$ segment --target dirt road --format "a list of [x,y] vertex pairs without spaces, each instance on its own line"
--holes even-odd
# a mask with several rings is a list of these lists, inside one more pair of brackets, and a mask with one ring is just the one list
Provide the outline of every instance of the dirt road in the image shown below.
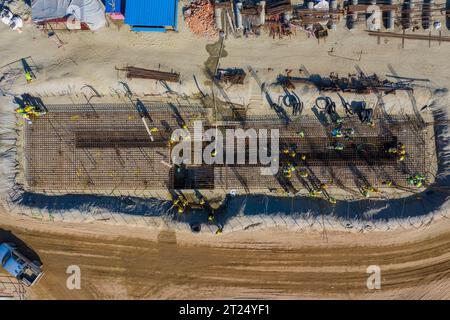
[[[448,220],[441,220],[422,232],[413,230],[383,234],[329,234],[326,242],[319,233],[297,233],[285,231],[276,231],[236,233],[202,239],[165,230],[156,231],[107,226],[100,224],[67,224],[47,223],[1,214],[0,229],[9,230],[37,253],[44,264],[46,273],[40,283],[27,292],[27,298],[66,299],[93,298],[97,299],[114,298],[138,299],[169,298],[329,298],[427,298],[450,299],[450,232]],[[366,268],[370,265],[379,265],[382,273],[382,290],[371,291],[366,288]],[[78,265],[81,269],[81,290],[68,290],[66,286],[68,265]]]

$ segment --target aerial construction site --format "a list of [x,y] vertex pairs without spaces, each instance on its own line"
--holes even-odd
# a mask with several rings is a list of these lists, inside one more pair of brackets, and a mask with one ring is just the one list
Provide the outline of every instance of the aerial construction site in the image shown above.
[[[58,5],[39,0],[30,2],[0,0],[0,42],[9,44],[0,54],[1,173],[0,196],[0,246],[0,259],[21,257],[35,280],[24,283],[22,274],[12,274],[4,263],[9,278],[0,281],[0,296],[19,298],[211,298],[208,286],[220,289],[216,298],[340,298],[395,297],[449,299],[449,192],[448,144],[450,8],[448,1],[372,1],[222,0],[110,1],[55,1]],[[65,276],[58,273],[67,265],[86,267],[87,285],[78,291],[66,291]],[[366,287],[366,268],[380,264],[385,276],[382,291]],[[149,283],[142,284],[136,276],[123,274],[120,268],[135,274],[149,271]],[[329,257],[337,247],[343,254],[330,261],[314,254],[325,249]],[[275,271],[277,262],[294,267],[293,271]],[[424,270],[412,267],[423,264],[431,278],[423,282]],[[349,270],[329,272],[327,268],[347,265]],[[209,262],[208,255],[216,256],[218,268]],[[135,262],[136,267],[124,265],[124,260]],[[260,249],[268,264],[259,261]],[[101,271],[112,266],[111,276]],[[114,285],[103,284],[106,276]],[[64,258],[65,250],[75,253]],[[195,270],[208,270],[204,276]],[[173,281],[172,274],[183,275]]]

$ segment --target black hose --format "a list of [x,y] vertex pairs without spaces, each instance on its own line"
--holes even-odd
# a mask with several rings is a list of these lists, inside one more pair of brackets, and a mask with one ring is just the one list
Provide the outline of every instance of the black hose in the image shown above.
[[[335,114],[336,114],[336,106],[335,102],[332,101],[330,97],[318,97],[315,104],[318,109],[325,110],[326,113],[330,115]],[[320,105],[319,101],[324,101],[325,103],[325,104],[322,108]]]
[[340,99],[345,111],[347,115],[353,115],[353,112],[350,104],[338,93],[338,95]]
[[287,107],[292,107],[292,113],[294,116],[299,115],[302,113],[304,105],[303,103],[295,92],[289,93],[286,89],[286,95],[282,98],[283,104]]

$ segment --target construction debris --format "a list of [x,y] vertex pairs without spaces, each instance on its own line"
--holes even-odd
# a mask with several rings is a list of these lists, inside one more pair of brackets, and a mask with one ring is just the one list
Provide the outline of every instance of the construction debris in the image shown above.
[[190,5],[188,9],[184,11],[185,20],[189,28],[193,33],[201,36],[212,37],[216,36],[218,33],[215,27],[214,18],[214,8],[210,1],[206,0],[194,0]]
[[272,16],[268,18],[267,27],[269,31],[269,36],[271,36],[274,40],[277,36],[280,40],[281,39],[285,36],[290,36],[294,34],[295,32],[296,31],[291,28],[291,23],[285,21],[281,16]]
[[171,72],[164,72],[156,70],[152,70],[130,66],[128,66],[122,69],[116,68],[117,70],[126,72],[126,78],[129,79],[139,78],[142,79],[151,79],[164,81],[169,82],[179,82],[180,78],[179,74]]
[[303,83],[312,84],[317,87],[318,90],[322,91],[345,92],[352,92],[362,94],[366,94],[380,91],[386,94],[394,92],[397,90],[413,91],[410,81],[402,82],[393,82],[386,79],[382,80],[375,74],[367,76],[359,74],[355,75],[349,74],[348,77],[339,77],[339,75],[335,73],[331,73],[329,77],[322,77],[318,75],[314,75],[307,78],[293,77],[288,74],[286,77],[280,76],[278,80],[281,85],[285,88],[295,88],[294,83]]
[[216,76],[217,79],[222,82],[232,84],[243,84],[246,77],[246,72],[242,69],[235,68],[229,69],[219,69]]
[[0,21],[9,26],[11,30],[16,31],[20,33],[22,32],[23,22],[22,18],[17,15],[15,15],[5,7],[1,10],[0,15]]

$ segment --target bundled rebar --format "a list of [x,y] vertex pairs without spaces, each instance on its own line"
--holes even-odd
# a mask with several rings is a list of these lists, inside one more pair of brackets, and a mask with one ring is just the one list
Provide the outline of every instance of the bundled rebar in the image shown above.
[[277,0],[267,4],[266,11],[267,15],[270,16],[278,15],[287,12],[291,12],[292,10],[292,5],[290,0]]
[[130,66],[128,66],[123,69],[119,69],[117,70],[125,71],[127,79],[139,78],[142,79],[151,79],[164,81],[169,82],[179,82],[180,78],[179,74],[171,72],[164,72],[160,71],[141,68]]

